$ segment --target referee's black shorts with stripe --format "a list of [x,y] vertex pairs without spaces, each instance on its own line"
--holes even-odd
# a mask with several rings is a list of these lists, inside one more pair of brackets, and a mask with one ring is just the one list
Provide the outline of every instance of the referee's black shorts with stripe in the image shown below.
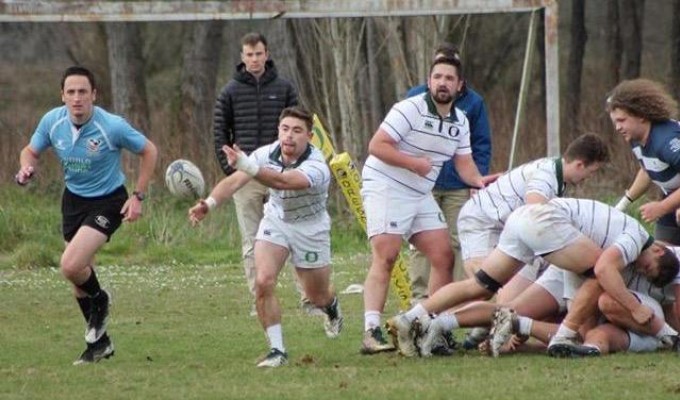
[[120,212],[125,202],[128,198],[126,187],[122,186],[109,194],[102,196],[90,198],[79,196],[65,189],[62,198],[62,222],[63,236],[66,242],[70,242],[73,238],[81,226],[87,226],[97,230],[106,235],[108,240],[121,225],[123,216]]

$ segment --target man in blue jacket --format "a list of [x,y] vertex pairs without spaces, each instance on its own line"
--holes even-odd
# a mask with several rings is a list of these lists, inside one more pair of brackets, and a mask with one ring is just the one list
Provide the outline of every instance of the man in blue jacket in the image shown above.
[[[470,140],[473,158],[481,175],[487,175],[489,171],[491,155],[491,133],[484,99],[476,92],[467,86],[461,70],[461,83],[454,103],[455,107],[463,111],[469,121],[470,131]],[[456,265],[458,270],[462,271],[462,261],[460,257],[460,245],[458,239],[456,223],[460,209],[469,198],[472,189],[461,180],[451,160],[445,163],[436,181],[433,192],[435,199],[443,211],[448,224],[452,246],[456,255]],[[426,259],[420,252],[412,250],[409,271],[413,303],[419,302],[428,297],[427,287],[429,279],[430,266]],[[435,59],[442,57],[452,57],[460,60],[459,50],[450,43],[444,43],[435,50]],[[409,89],[406,98],[425,93],[428,89],[426,83]]]

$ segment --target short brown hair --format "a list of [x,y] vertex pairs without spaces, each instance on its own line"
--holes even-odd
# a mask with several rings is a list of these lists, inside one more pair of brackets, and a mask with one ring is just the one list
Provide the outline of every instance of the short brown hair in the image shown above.
[[634,116],[642,118],[652,122],[659,122],[668,120],[674,118],[678,112],[678,102],[673,98],[662,84],[648,79],[635,79],[624,81],[617,85],[609,94],[606,101],[606,111],[610,112],[616,109],[621,109]]
[[312,130],[313,124],[313,115],[306,110],[299,106],[291,106],[293,107],[288,107],[282,110],[279,119],[280,123],[285,117],[291,117],[299,119],[305,122],[305,124],[309,132],[313,131]]
[[443,42],[435,49],[434,56],[436,58],[440,55],[444,57],[455,58],[460,62],[460,52],[457,46],[456,46],[451,43],[447,42]]
[[256,32],[251,32],[244,35],[241,40],[241,45],[244,46],[248,45],[249,46],[255,46],[259,43],[263,44],[267,51],[267,41],[264,35]]
[[435,59],[431,64],[430,69],[430,74],[431,74],[435,66],[439,64],[443,64],[450,65],[455,67],[457,71],[459,79],[463,80],[463,74],[462,65],[459,58],[445,56],[441,57]]
[[577,160],[583,161],[586,166],[588,166],[594,163],[605,163],[609,161],[609,153],[607,145],[604,140],[594,133],[584,133],[572,141],[568,146],[563,155],[564,158],[567,162]]
[[675,278],[677,276],[680,269],[679,261],[673,252],[668,247],[664,246],[664,254],[660,257],[658,261],[659,275],[655,278],[650,280],[650,283],[657,287],[663,287],[671,283]]

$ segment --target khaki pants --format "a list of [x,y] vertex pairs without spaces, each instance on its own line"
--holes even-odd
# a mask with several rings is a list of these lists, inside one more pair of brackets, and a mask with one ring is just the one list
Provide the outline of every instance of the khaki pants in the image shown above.
[[263,216],[263,210],[268,194],[268,188],[257,181],[253,179],[240,189],[233,196],[241,239],[243,263],[244,270],[249,289],[251,294],[255,295],[255,279],[256,275],[254,259],[254,249],[255,237],[257,233],[260,222]]
[[[440,207],[448,224],[451,242],[455,255],[454,276],[454,280],[461,280],[466,278],[462,260],[460,254],[460,245],[457,234],[457,221],[459,213],[463,205],[469,198],[469,189],[457,189],[455,190],[434,190],[433,195]],[[412,248],[410,253],[409,272],[412,295],[412,302],[416,302],[425,298],[428,296],[428,286],[430,270],[430,264],[424,255],[418,251]]]

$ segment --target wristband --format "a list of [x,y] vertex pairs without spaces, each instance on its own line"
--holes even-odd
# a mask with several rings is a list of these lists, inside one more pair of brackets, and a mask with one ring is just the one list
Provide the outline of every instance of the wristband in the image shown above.
[[217,205],[217,201],[211,196],[210,196],[204,200],[204,202],[208,208],[208,210],[210,210],[214,209]]
[[625,209],[634,201],[628,196],[627,191],[624,195],[615,206],[614,208],[620,211],[625,211]]
[[254,177],[258,172],[260,167],[252,160],[244,154],[241,154],[237,161],[235,166],[237,170],[241,171],[252,177]]

